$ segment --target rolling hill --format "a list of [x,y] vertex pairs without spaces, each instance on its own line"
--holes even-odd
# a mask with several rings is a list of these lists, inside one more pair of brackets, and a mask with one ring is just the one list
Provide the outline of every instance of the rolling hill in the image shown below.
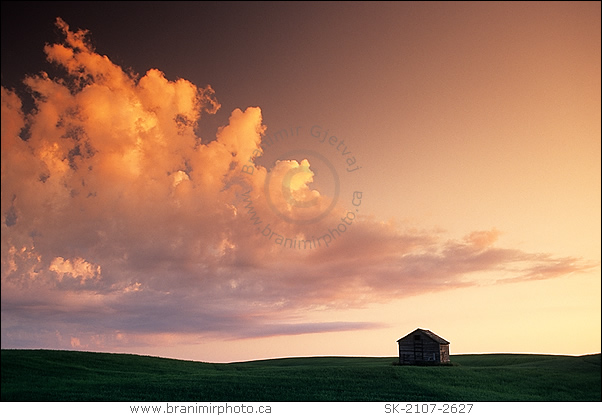
[[458,355],[451,357],[452,365],[435,367],[395,366],[396,357],[311,357],[275,359],[224,364],[196,362],[136,355],[50,350],[1,350],[1,401],[179,401],[183,402],[256,401],[601,401],[601,355],[569,356],[517,354]]

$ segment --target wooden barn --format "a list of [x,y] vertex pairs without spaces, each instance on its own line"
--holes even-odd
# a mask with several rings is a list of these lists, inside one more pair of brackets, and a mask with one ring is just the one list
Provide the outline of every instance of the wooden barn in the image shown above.
[[437,364],[449,363],[449,342],[428,330],[418,328],[397,341],[399,349],[399,364],[404,365]]

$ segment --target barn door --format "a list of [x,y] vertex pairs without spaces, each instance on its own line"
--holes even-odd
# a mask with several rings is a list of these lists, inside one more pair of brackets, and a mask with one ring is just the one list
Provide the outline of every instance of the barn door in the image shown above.
[[414,360],[417,361],[424,361],[424,346],[422,338],[420,335],[415,335],[414,338]]

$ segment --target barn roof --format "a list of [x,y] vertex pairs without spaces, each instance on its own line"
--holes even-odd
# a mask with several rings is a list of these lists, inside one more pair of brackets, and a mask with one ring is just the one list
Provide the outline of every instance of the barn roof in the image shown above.
[[431,330],[417,328],[417,329],[410,333],[397,340],[397,342],[398,342],[410,336],[416,334],[414,333],[419,332],[423,334],[440,344],[450,344],[450,342],[437,335],[430,331]]

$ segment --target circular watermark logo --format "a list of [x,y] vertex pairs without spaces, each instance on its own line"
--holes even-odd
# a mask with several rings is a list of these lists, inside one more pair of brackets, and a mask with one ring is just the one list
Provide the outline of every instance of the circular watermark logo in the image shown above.
[[[269,170],[265,181],[264,190],[268,206],[280,218],[288,223],[305,224],[315,223],[325,218],[337,204],[340,191],[340,180],[336,169],[329,159],[317,152],[305,149],[287,151],[279,156],[277,160],[302,160],[301,163],[290,167],[281,177],[277,175],[277,171],[273,168]],[[320,194],[308,190],[305,186],[308,178],[313,179],[313,175],[322,172],[328,173],[332,185],[330,194],[330,202],[324,208],[320,204]],[[286,204],[278,205],[274,200],[283,200]],[[322,194],[324,190],[320,189]]]
[[[254,175],[258,166],[267,161],[265,179],[262,184],[263,198],[272,215],[268,215],[256,205],[259,198],[251,189],[242,194],[242,202],[250,221],[260,235],[283,247],[297,249],[313,249],[330,246],[346,232],[356,220],[362,201],[363,192],[353,186],[354,178],[362,167],[357,156],[349,143],[326,130],[319,125],[312,125],[309,129],[301,126],[279,130],[262,138],[261,149],[254,151],[248,163],[240,168],[243,175]],[[292,236],[285,233],[291,231],[291,224],[297,228]],[[337,211],[343,213],[337,217],[333,212]]]

